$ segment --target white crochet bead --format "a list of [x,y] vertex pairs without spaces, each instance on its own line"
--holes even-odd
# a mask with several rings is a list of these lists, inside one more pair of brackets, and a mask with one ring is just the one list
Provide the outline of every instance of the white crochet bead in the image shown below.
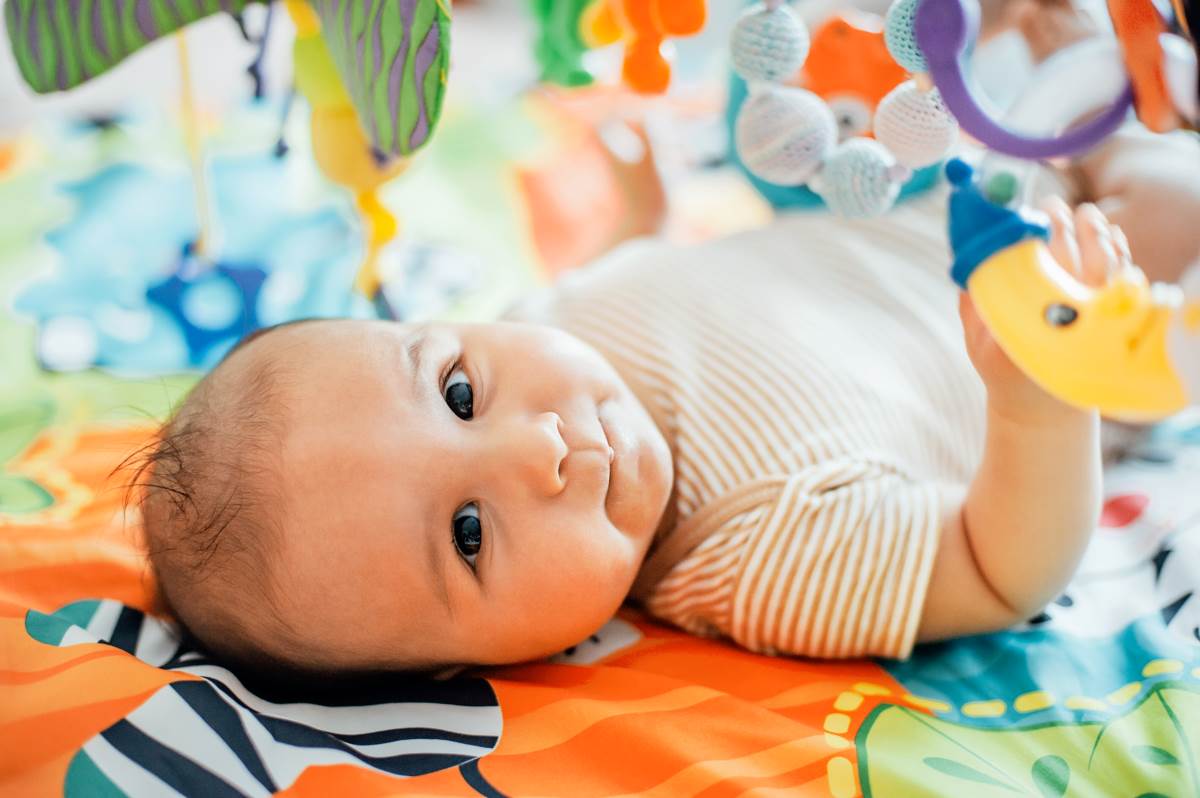
[[935,163],[944,158],[957,139],[958,125],[944,104],[937,90],[923,91],[912,81],[905,81],[896,87],[882,100],[877,108],[874,121],[874,135],[895,157],[898,162],[912,169],[919,169]]
[[732,60],[735,71],[747,81],[785,82],[795,74],[803,64],[809,51],[810,39],[807,28],[801,19],[785,3],[771,10],[762,4],[757,4],[744,12],[733,30],[731,41]]
[[802,185],[819,169],[824,159],[837,142],[837,124],[831,112],[821,98],[807,90],[772,86],[769,90],[753,92],[740,109],[735,126],[735,142],[740,159],[754,175],[768,182],[787,186]]
[[810,186],[823,199],[830,210],[839,215],[850,217],[876,216],[885,212],[893,205],[900,188],[899,173],[905,170],[898,168],[893,156],[877,141],[865,138],[852,138],[842,143],[830,154],[820,175]]

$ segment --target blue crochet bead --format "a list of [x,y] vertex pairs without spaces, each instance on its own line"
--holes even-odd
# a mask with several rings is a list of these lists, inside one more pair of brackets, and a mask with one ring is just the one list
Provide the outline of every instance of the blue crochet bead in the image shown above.
[[786,82],[802,67],[807,56],[810,43],[809,33],[802,20],[785,4],[769,10],[763,4],[757,4],[744,12],[735,27],[731,39],[731,51],[733,66],[736,72],[748,81]]
[[890,7],[885,18],[884,32],[886,45],[894,60],[909,72],[915,74],[928,72],[928,65],[918,45],[915,32],[915,16],[921,0],[897,0]]

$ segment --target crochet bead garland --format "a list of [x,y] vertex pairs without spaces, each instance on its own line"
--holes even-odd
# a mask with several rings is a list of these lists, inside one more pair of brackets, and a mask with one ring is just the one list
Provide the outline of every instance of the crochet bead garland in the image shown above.
[[[912,79],[897,86],[880,102],[874,116],[874,138],[854,136],[839,143],[835,116],[824,100],[811,92],[786,85],[804,65],[811,41],[806,27],[794,10],[780,0],[767,0],[746,9],[730,37],[733,69],[747,81],[749,94],[735,122],[735,147],[748,171],[770,183],[787,186],[809,184],[833,212],[848,216],[870,216],[885,213],[894,203],[902,183],[916,169],[932,165],[944,158],[956,141],[958,128],[935,89],[926,90]],[[885,18],[885,42],[892,57],[911,73],[927,69],[912,29],[918,0],[896,0]]]

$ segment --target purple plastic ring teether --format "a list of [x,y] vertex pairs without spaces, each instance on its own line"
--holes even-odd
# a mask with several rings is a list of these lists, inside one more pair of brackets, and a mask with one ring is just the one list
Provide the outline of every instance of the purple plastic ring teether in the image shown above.
[[967,84],[962,60],[969,38],[973,39],[978,29],[978,15],[964,6],[963,0],[921,0],[915,18],[916,39],[928,65],[929,73],[944,102],[963,130],[996,152],[1026,159],[1040,159],[1073,155],[1090,149],[1117,129],[1125,119],[1133,103],[1133,91],[1128,83],[1112,104],[1099,115],[1056,136],[1042,137],[1028,136],[1013,132],[994,120],[977,102]]

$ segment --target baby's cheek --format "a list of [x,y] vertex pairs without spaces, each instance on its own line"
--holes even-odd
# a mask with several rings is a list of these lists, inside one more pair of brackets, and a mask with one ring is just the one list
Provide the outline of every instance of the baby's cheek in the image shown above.
[[637,565],[630,541],[604,518],[588,516],[589,520],[575,519],[576,523],[565,523],[556,530],[548,533],[554,536],[554,552],[547,551],[544,558],[533,566],[539,581],[546,589],[569,600],[584,603],[590,602],[605,605],[622,600],[635,575]]

